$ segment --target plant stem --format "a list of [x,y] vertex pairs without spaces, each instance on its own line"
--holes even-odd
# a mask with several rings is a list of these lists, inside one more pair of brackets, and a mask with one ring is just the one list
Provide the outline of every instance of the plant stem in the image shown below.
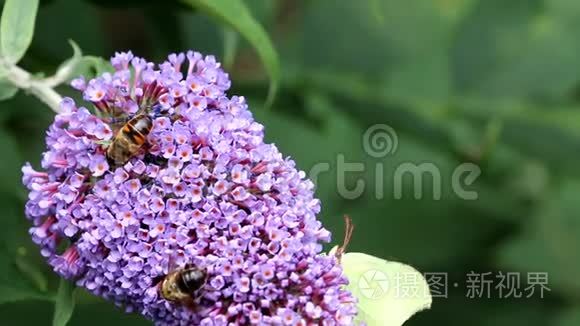
[[55,90],[42,80],[36,80],[30,73],[15,65],[8,64],[4,59],[0,58],[0,63],[1,71],[6,79],[19,88],[27,91],[36,96],[40,100],[46,104],[55,112],[60,113],[60,103],[63,99]]
[[58,113],[61,111],[60,104],[62,100],[62,96],[59,94],[52,88],[44,84],[32,81],[29,91],[33,94],[40,100],[49,106],[54,112]]

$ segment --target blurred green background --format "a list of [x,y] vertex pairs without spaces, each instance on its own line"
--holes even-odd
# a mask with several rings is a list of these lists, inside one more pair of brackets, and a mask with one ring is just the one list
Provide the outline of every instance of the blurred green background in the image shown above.
[[[31,71],[50,73],[71,53],[67,38],[77,42],[85,54],[109,58],[115,50],[131,50],[138,55],[159,61],[170,52],[193,49],[225,59],[233,81],[232,93],[246,96],[257,119],[266,126],[266,138],[297,161],[299,168],[308,172],[318,163],[327,163],[331,170],[317,178],[317,194],[324,206],[320,217],[339,243],[343,230],[342,214],[350,214],[357,226],[349,249],[407,263],[424,272],[443,272],[449,275],[448,296],[435,299],[431,310],[416,315],[405,325],[546,325],[567,326],[580,325],[580,169],[580,0],[369,0],[353,1],[319,0],[245,0],[246,4],[271,37],[280,57],[281,78],[279,91],[271,108],[264,107],[270,81],[253,47],[217,20],[172,1],[54,0],[41,2],[33,44],[20,65]],[[54,114],[36,99],[21,92],[14,98],[0,103],[0,202],[2,209],[0,231],[0,313],[5,325],[49,325],[54,305],[36,294],[39,290],[53,294],[58,282],[29,240],[23,206],[26,195],[20,183],[20,166],[28,160],[38,167],[44,144],[44,133]],[[494,279],[490,298],[468,298],[467,274],[471,272],[521,272],[524,289],[526,272],[548,272],[550,292],[528,298],[499,298]],[[147,325],[139,316],[122,314],[113,305],[80,292],[71,325]],[[413,198],[414,184],[407,178],[401,200],[393,196],[394,172],[401,163],[432,163],[441,171],[442,200],[433,200],[433,183],[426,180],[422,199]],[[376,159],[363,149],[363,134],[373,124],[388,124],[398,136],[397,151]],[[466,161],[480,166],[481,174],[467,189],[478,192],[478,200],[464,200],[451,190],[453,169]],[[338,191],[342,178],[336,176],[339,155],[349,162],[363,163],[366,171],[347,174],[346,186],[352,190],[358,180],[364,180],[365,192],[356,199],[345,199]],[[376,199],[375,184],[384,189],[384,198]],[[66,95],[71,91],[63,86],[59,91]],[[382,175],[374,171],[379,165]]]

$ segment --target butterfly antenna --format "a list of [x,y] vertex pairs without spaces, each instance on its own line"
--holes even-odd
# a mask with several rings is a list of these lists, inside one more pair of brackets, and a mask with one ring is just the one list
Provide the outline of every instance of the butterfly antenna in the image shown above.
[[335,255],[335,256],[340,264],[342,256],[346,250],[347,247],[351,240],[354,229],[354,225],[350,216],[345,214],[344,216],[345,226],[345,233],[342,245],[337,248]]

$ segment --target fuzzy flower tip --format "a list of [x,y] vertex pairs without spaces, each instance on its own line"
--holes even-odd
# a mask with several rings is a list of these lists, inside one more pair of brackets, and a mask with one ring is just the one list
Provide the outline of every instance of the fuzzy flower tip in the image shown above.
[[[313,185],[289,158],[284,158],[275,145],[264,143],[262,125],[254,121],[243,97],[225,95],[231,82],[214,57],[191,52],[174,54],[158,66],[128,53],[118,53],[110,60],[115,70],[89,81],[78,79],[71,83],[91,106],[91,111],[68,98],[61,103],[62,110],[46,133],[47,150],[42,157],[42,171],[36,171],[27,163],[23,168],[23,183],[30,190],[25,213],[32,223],[30,231],[33,240],[58,274],[130,311],[139,312],[159,325],[350,325],[356,314],[356,299],[343,287],[348,282],[335,257],[321,254],[322,243],[330,241],[330,234],[316,218],[321,203],[313,197]],[[144,113],[151,115],[152,127],[143,144],[124,164],[114,164],[107,152],[120,128],[118,120]],[[191,294],[192,304],[169,302],[160,293],[160,284],[169,273],[193,265],[207,272],[207,280],[201,289]]]

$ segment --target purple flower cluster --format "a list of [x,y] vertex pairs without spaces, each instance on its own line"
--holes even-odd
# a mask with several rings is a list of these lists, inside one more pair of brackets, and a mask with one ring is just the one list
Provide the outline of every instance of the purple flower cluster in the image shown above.
[[[321,203],[313,197],[313,185],[290,159],[285,159],[274,145],[263,143],[263,126],[254,121],[243,97],[226,97],[231,82],[214,58],[190,51],[186,54],[171,54],[167,61],[157,66],[129,53],[118,53],[110,60],[115,70],[92,80],[76,79],[72,83],[94,107],[96,114],[66,98],[61,105],[62,109],[47,133],[47,149],[42,160],[42,172],[35,171],[28,163],[23,169],[23,182],[30,191],[25,213],[33,224],[30,234],[57,273],[96,294],[114,302],[128,311],[137,311],[161,325],[230,325],[261,324],[284,325],[351,325],[356,314],[356,300],[344,287],[347,281],[335,257],[321,254],[322,242],[330,241],[330,234],[316,218]],[[153,127],[144,146],[124,166],[114,166],[107,158],[107,150],[116,135],[116,119],[130,116],[153,107],[161,108],[162,113],[155,117]],[[159,293],[160,281],[170,272],[186,266],[196,266],[207,271],[208,281],[194,297],[194,306],[166,301]]]

